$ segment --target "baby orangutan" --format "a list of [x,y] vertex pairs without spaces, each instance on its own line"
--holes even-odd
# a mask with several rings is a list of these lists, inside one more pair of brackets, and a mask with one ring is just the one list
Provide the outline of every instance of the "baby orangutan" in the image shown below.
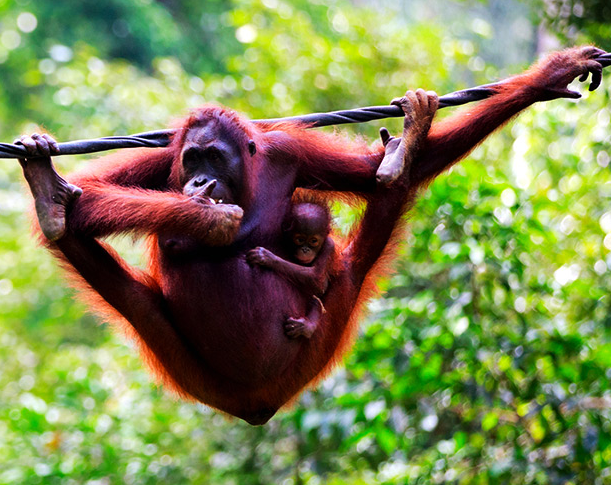
[[326,292],[329,281],[329,266],[335,245],[329,234],[331,227],[331,219],[328,208],[314,203],[297,203],[292,206],[283,226],[286,252],[290,253],[294,262],[287,261],[261,246],[247,252],[247,260],[251,265],[255,264],[269,268],[281,275],[305,292],[313,295],[313,300],[310,309],[305,317],[289,317],[284,323],[285,334],[290,338],[296,338],[300,336],[310,338],[316,329],[325,310],[320,297]]

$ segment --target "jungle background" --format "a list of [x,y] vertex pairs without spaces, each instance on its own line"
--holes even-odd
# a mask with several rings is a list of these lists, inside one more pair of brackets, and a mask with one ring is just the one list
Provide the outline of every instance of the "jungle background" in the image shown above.
[[[0,160],[0,484],[404,484],[594,484],[611,483],[611,265],[610,82],[606,78],[601,88],[577,101],[560,100],[535,106],[482,145],[470,157],[427,189],[413,212],[394,275],[380,283],[385,295],[371,303],[355,346],[340,369],[263,428],[228,419],[200,405],[178,401],[153,384],[131,345],[87,312],[74,298],[56,265],[30,234],[29,197],[16,160]],[[387,103],[408,88],[422,87],[444,93],[500,79],[523,69],[547,50],[589,41],[611,51],[611,7],[604,1],[547,0],[539,2],[422,0],[407,2],[356,0],[80,0],[0,0],[0,140],[6,142],[43,127],[62,141],[159,129],[203,102],[218,102],[258,119]],[[380,125],[400,133],[401,119],[343,128],[375,141]],[[141,263],[138,241],[115,240],[131,263]],[[57,158],[58,169],[65,173],[87,163],[87,157]]]

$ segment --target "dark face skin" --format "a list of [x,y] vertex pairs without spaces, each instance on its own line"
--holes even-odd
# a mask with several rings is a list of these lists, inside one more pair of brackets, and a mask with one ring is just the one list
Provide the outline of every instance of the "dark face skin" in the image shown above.
[[318,205],[305,203],[296,205],[291,213],[292,223],[288,231],[288,235],[293,247],[293,257],[299,264],[308,265],[314,261],[319,253],[330,230],[329,223],[329,215],[326,209]]
[[295,247],[294,256],[299,263],[307,265],[312,263],[318,254],[326,237],[322,232],[309,233],[306,231],[297,231],[291,235]]
[[[181,182],[184,194],[191,197],[207,198],[210,203],[238,204],[238,194],[242,194],[243,186],[243,158],[240,148],[223,129],[213,122],[211,122],[201,127],[190,129],[185,138],[181,155],[182,165]],[[255,149],[252,140],[249,144],[250,155],[254,155]]]

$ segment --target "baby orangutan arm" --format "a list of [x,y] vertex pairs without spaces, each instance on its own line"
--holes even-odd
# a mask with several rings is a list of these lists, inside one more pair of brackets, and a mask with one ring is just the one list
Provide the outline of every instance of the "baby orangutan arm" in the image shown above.
[[271,269],[291,282],[303,291],[315,295],[320,295],[324,294],[328,286],[329,277],[328,272],[328,265],[331,256],[334,252],[335,244],[331,238],[327,237],[319,253],[316,257],[312,266],[305,266],[293,263],[280,257],[263,247],[257,247],[249,251],[246,256],[247,260],[250,265],[257,265]]

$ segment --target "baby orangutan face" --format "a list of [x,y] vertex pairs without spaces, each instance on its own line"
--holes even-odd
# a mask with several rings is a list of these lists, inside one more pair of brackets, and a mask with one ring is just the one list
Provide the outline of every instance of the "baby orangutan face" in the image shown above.
[[292,244],[293,251],[292,255],[297,263],[304,265],[312,264],[319,253],[330,231],[330,217],[327,209],[319,205],[308,203],[302,203],[296,205],[291,212],[289,228],[287,234]]
[[294,258],[301,264],[308,265],[312,263],[318,254],[326,237],[325,233],[317,232],[312,234],[305,231],[299,231],[301,232],[296,232],[291,236],[295,247]]

